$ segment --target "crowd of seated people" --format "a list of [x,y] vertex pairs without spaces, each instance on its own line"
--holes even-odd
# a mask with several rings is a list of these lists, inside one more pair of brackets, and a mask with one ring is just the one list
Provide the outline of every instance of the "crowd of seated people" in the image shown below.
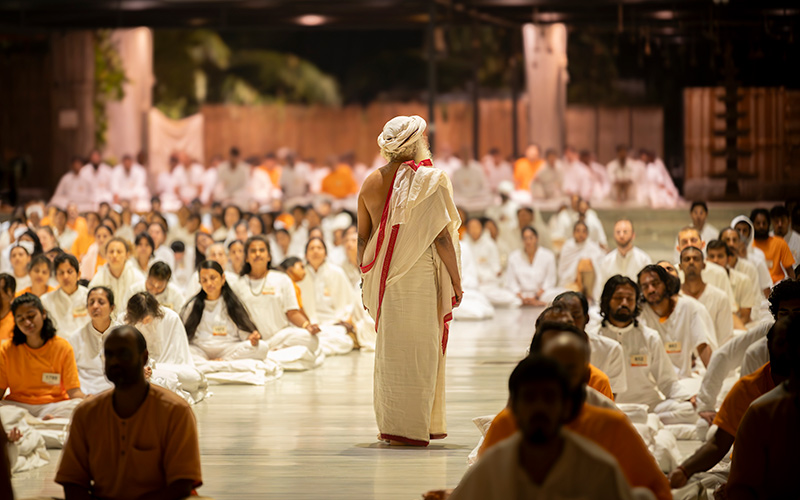
[[[349,155],[326,167],[312,167],[287,155],[245,161],[235,147],[226,160],[216,159],[206,168],[180,152],[170,157],[170,168],[158,177],[155,197],[149,189],[147,171],[128,155],[113,169],[93,151],[87,164],[76,159],[48,204],[37,200],[15,210],[0,230],[0,386],[5,395],[0,406],[14,406],[42,421],[71,417],[81,399],[113,388],[116,383],[108,373],[107,345],[113,332],[147,345],[142,379],[167,397],[193,404],[205,398],[209,383],[263,384],[287,371],[313,370],[328,357],[375,349],[375,326],[362,307],[355,218],[350,204],[368,170]],[[709,208],[701,201],[692,204],[686,226],[677,229],[674,261],[655,262],[635,244],[635,229],[630,219],[603,221],[591,204],[601,199],[669,206],[663,195],[656,203],[653,185],[670,190],[649,152],[634,161],[623,146],[607,169],[567,147],[564,161],[550,150],[541,161],[534,145],[512,167],[495,151],[480,165],[464,165],[452,154],[441,162],[463,194],[476,182],[489,189],[486,198],[475,189],[462,213],[461,256],[466,302],[453,313],[456,321],[492,318],[497,308],[546,307],[561,326],[542,321],[530,352],[566,364],[568,409],[545,436],[571,457],[586,453],[584,440],[594,441],[602,450],[588,453],[618,467],[608,488],[645,488],[661,499],[670,488],[684,486],[724,460],[750,402],[791,376],[784,360],[770,368],[776,337],[787,333],[773,322],[800,309],[795,271],[800,213],[792,203],[741,215],[719,230],[706,223]],[[655,435],[697,427],[692,436],[707,443],[684,462],[654,459],[654,438],[631,424],[639,413],[655,416]],[[480,451],[517,431],[518,397],[527,391],[523,378],[512,389],[511,405],[499,414]],[[607,407],[602,416],[617,436],[637,436],[635,449],[620,451],[587,418],[598,404]],[[584,371],[548,352],[561,349],[586,359]],[[543,198],[562,200],[547,222],[536,207]],[[740,375],[745,386],[723,391],[723,382]],[[538,359],[528,370],[536,374],[547,364]],[[489,471],[470,473],[464,481],[476,481]],[[577,440],[557,429],[561,427],[584,437]],[[558,334],[550,342],[541,324]],[[86,476],[63,476],[86,485]],[[562,379],[540,379],[559,388]],[[564,180],[589,179],[584,187]],[[671,475],[656,477],[654,466]],[[608,241],[604,223],[614,229]],[[197,486],[195,477],[181,487]],[[109,411],[96,403],[91,411]],[[8,438],[20,439],[14,428]]]

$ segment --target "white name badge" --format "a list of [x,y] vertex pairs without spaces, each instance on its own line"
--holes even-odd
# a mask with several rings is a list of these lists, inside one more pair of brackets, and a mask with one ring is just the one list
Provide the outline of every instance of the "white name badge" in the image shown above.
[[42,378],[42,382],[49,385],[59,385],[61,382],[61,374],[57,373],[43,373]]
[[636,367],[648,366],[648,356],[645,354],[641,354],[637,355],[631,355],[630,362],[631,366]]
[[273,287],[264,287],[262,290],[262,295],[275,295],[275,288]]
[[227,329],[226,325],[214,325],[212,328],[212,335],[215,336],[226,336],[227,334]]
[[87,307],[83,306],[84,307],[78,307],[74,309],[73,310],[72,315],[73,313],[73,318],[77,318],[84,317],[88,315],[88,312]]
[[681,342],[666,342],[665,345],[665,349],[668,354],[679,353],[681,352]]

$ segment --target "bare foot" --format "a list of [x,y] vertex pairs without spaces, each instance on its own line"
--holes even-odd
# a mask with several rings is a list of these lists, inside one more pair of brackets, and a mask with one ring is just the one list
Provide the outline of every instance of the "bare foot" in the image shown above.
[[50,414],[47,414],[40,419],[43,421],[47,421],[56,418],[56,417]]
[[15,443],[21,439],[22,438],[22,434],[20,430],[19,429],[15,427],[8,434],[8,439],[11,443]]

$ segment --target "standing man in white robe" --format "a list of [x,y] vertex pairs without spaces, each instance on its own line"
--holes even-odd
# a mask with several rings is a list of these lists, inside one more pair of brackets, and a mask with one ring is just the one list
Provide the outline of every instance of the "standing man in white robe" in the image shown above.
[[49,315],[62,335],[66,335],[78,329],[88,322],[89,318],[86,303],[88,289],[82,285],[77,284],[80,276],[80,268],[77,260],[72,254],[61,253],[54,260],[55,275],[59,285],[57,289],[42,296],[41,300]]
[[81,180],[91,187],[93,205],[96,207],[102,202],[113,202],[113,196],[111,187],[112,181],[112,168],[104,162],[98,150],[93,150],[90,155],[89,162],[81,168],[79,175]]
[[133,157],[129,154],[125,154],[122,158],[122,163],[113,168],[111,180],[111,187],[114,203],[117,204],[124,200],[129,201],[133,210],[137,212],[143,212],[148,210],[151,196],[147,184],[147,173],[144,167],[134,162]]
[[364,304],[375,321],[378,334],[375,359],[374,404],[381,439],[390,443],[426,446],[430,440],[447,437],[444,400],[445,358],[452,308],[459,305],[463,294],[459,269],[459,244],[458,229],[461,222],[454,202],[450,181],[443,171],[433,167],[424,134],[427,122],[419,116],[400,116],[388,121],[378,138],[381,153],[390,162],[366,178],[359,195],[358,210],[359,260],[362,264]]

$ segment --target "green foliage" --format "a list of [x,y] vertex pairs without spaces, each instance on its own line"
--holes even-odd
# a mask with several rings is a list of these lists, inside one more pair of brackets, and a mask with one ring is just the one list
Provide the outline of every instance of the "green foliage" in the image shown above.
[[207,30],[155,30],[155,57],[154,68],[157,80],[154,98],[157,107],[168,116],[178,118],[197,112],[203,103],[226,103],[246,105],[274,102],[337,105],[342,102],[338,84],[334,78],[324,73],[308,61],[290,54],[267,50],[249,50],[231,51],[222,38],[215,32]]
[[95,125],[95,146],[101,148],[106,142],[106,135],[108,127],[108,122],[106,114],[106,103],[113,101],[121,101],[124,97],[124,85],[127,81],[119,52],[111,41],[111,30],[100,30],[95,33],[94,42],[94,61],[95,65],[94,82],[93,110]]

